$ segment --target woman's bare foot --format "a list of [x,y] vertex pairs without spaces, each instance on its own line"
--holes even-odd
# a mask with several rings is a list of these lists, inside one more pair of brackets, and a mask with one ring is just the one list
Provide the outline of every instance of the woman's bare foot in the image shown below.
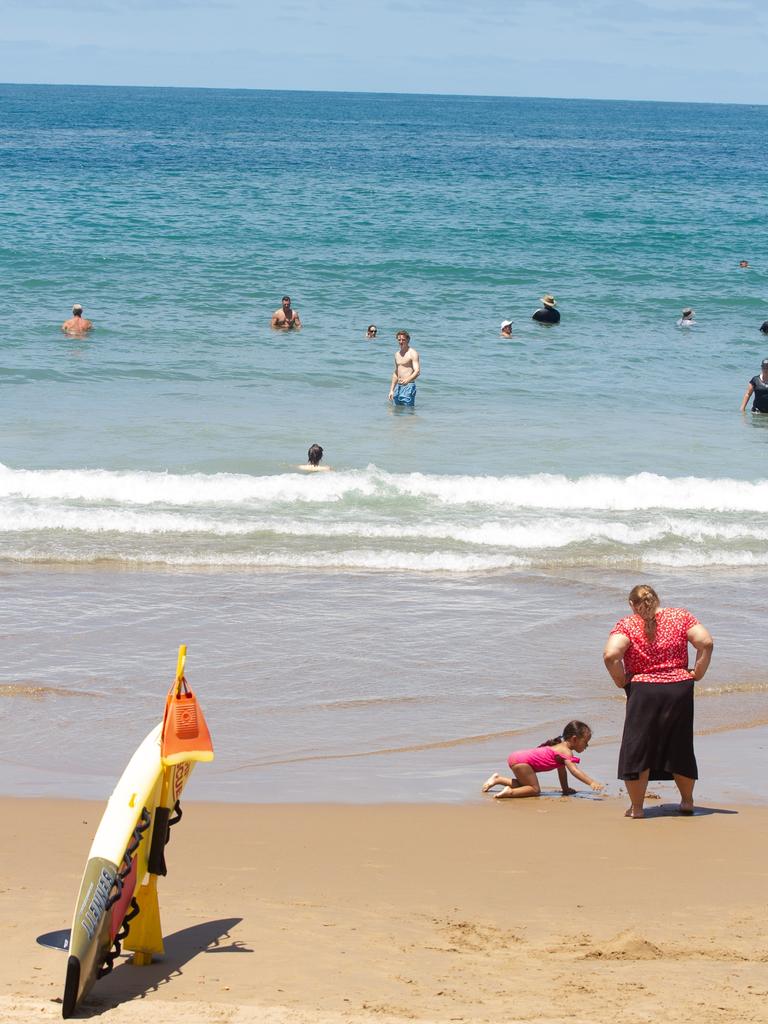
[[625,813],[625,817],[636,819],[640,819],[644,818],[644,809],[637,809],[630,807]]
[[692,816],[694,813],[694,806],[693,802],[686,802],[682,801],[679,806],[679,814],[686,816]]
[[499,777],[498,773],[493,773],[485,782],[482,786],[482,793],[486,793],[490,791],[493,787],[499,784]]

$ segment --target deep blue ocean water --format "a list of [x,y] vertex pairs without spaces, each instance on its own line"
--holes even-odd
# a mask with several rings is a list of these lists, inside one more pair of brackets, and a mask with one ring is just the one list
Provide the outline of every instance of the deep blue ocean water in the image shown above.
[[[728,622],[724,681],[747,701],[724,717],[730,723],[762,720],[759,660],[738,664],[760,617],[753,586],[768,558],[767,418],[739,414],[739,402],[768,347],[758,325],[768,317],[768,186],[763,153],[768,107],[456,97],[0,85],[0,267],[7,303],[0,353],[0,556],[10,622],[5,678],[20,698],[57,689],[106,693],[113,671],[127,688],[139,677],[137,638],[172,668],[176,641],[198,639],[202,663],[250,679],[265,669],[282,678],[285,649],[309,638],[326,674],[294,666],[295,687],[259,690],[295,720],[270,734],[275,760],[346,750],[359,739],[363,752],[496,732],[510,692],[536,696],[514,708],[515,723],[545,729],[560,714],[539,681],[575,657],[575,690],[565,703],[599,701],[605,681],[567,631],[575,599],[595,621],[592,645],[623,611],[623,595],[638,575],[666,580],[670,604],[690,597],[702,619]],[[423,362],[415,413],[393,410],[386,401],[398,328],[407,328]],[[268,321],[287,291],[304,320],[301,332],[275,333]],[[184,634],[192,610],[205,609],[204,579],[242,618],[195,614],[195,638]],[[97,328],[85,339],[66,338],[58,328],[78,300]],[[321,442],[334,472],[309,476],[294,471],[311,442]],[[438,671],[428,651],[463,636],[454,679]],[[529,319],[545,291],[555,294],[563,322],[549,329]],[[269,570],[275,614],[265,621],[254,570]],[[408,621],[419,623],[419,672],[408,658]],[[236,733],[239,708],[227,720],[242,763],[252,737]],[[51,696],[74,725],[88,704]],[[338,629],[316,629],[318,607],[353,640],[345,651]],[[469,704],[456,698],[479,663],[484,667]],[[302,708],[313,717],[305,747],[294,743]],[[447,635],[430,633],[424,609],[439,608]],[[107,635],[132,671],[108,668]],[[695,328],[675,326],[685,305],[696,308]],[[513,611],[505,616],[492,601],[505,586]],[[444,705],[423,703],[438,684],[449,694]],[[358,584],[366,596],[359,602],[338,596]],[[504,318],[514,320],[512,340],[498,336]],[[72,591],[72,615],[52,603]],[[349,582],[348,572],[373,574],[367,584]],[[62,659],[38,659],[49,641]],[[363,339],[370,322],[379,325],[379,340]],[[248,637],[255,650],[237,651],[236,637]],[[380,647],[378,622],[395,631]],[[120,567],[144,571],[139,584]]]

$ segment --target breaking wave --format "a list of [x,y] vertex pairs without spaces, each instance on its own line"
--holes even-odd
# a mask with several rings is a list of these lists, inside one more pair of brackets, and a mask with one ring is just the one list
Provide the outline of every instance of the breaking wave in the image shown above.
[[525,476],[452,476],[389,473],[371,465],[363,471],[251,476],[244,474],[180,474],[99,470],[24,470],[0,465],[0,558],[24,561],[98,562],[192,566],[367,569],[460,573],[548,566],[762,566],[768,564],[768,483],[726,479],[670,478],[648,473],[619,477],[591,475],[577,478],[548,474]]

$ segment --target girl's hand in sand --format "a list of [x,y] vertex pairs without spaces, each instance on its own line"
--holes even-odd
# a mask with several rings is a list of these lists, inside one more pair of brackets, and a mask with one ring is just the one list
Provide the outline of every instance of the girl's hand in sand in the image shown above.
[[592,781],[590,784],[590,788],[594,791],[599,792],[605,789],[605,784],[596,781]]

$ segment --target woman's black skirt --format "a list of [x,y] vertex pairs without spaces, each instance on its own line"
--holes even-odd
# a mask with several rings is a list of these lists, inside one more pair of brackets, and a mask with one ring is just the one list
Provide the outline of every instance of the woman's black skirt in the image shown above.
[[698,774],[693,745],[693,722],[694,716],[693,679],[664,684],[637,682],[626,685],[627,702],[624,727],[618,765],[618,778],[625,780],[637,779],[640,773],[648,769],[650,780],[671,780],[676,773],[696,780]]

